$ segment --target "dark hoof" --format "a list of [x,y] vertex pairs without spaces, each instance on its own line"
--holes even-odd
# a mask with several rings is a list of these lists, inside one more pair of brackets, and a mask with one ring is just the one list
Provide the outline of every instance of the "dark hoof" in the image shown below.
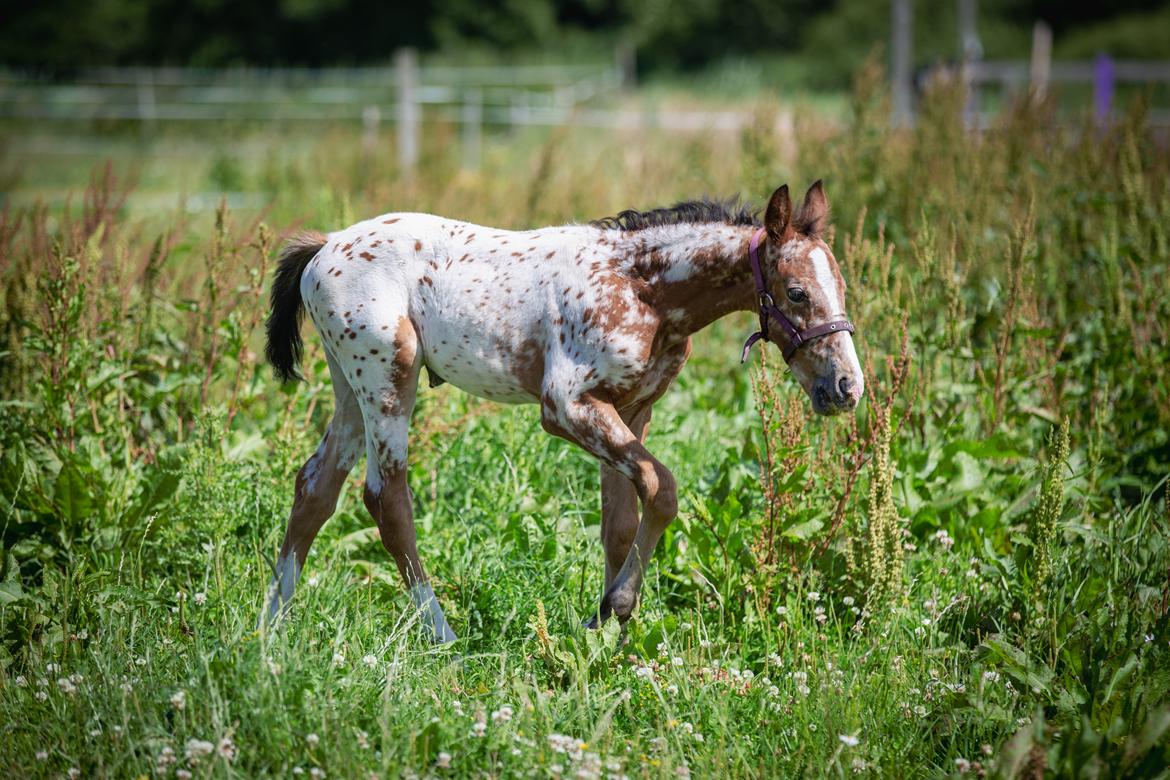
[[607,608],[604,602],[599,609],[589,618],[583,622],[583,626],[587,629],[592,630],[596,630],[606,622],[613,614],[612,610]]
[[632,613],[634,605],[634,601],[623,594],[618,592],[610,591],[604,595],[596,613],[582,624],[588,629],[597,629],[612,617],[616,616],[624,628]]

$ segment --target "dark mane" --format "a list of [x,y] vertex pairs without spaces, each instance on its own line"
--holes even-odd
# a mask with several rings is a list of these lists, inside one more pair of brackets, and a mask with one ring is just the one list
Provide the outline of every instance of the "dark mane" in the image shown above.
[[653,227],[697,223],[722,223],[738,226],[758,226],[757,209],[750,204],[741,203],[737,196],[724,200],[702,200],[681,202],[671,207],[640,211],[629,209],[622,211],[616,215],[592,221],[590,225],[604,229],[635,231]]

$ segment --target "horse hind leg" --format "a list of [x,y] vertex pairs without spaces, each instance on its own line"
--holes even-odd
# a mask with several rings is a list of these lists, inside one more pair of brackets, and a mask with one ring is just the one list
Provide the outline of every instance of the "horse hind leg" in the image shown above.
[[267,597],[266,621],[273,622],[284,612],[293,596],[310,547],[321,528],[334,512],[341,489],[360,456],[364,434],[362,415],[356,397],[334,360],[330,357],[329,364],[335,395],[334,415],[318,448],[297,473],[293,505]]
[[365,360],[347,366],[347,374],[356,392],[365,422],[367,465],[365,503],[378,528],[383,545],[393,558],[419,612],[421,621],[431,640],[437,643],[453,642],[456,638],[435,596],[419,557],[407,475],[408,432],[422,362],[416,334],[408,318],[402,315],[391,329],[369,328],[354,341],[355,349],[367,357],[377,356],[377,362]]

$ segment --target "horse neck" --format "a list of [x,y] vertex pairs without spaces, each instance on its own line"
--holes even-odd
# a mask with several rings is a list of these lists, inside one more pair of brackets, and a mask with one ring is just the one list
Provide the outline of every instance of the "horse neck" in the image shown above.
[[756,228],[749,226],[734,226],[720,223],[661,226],[627,233],[619,244],[624,245],[628,269],[647,284],[649,302],[658,312],[663,322],[683,336],[688,336],[734,311],[754,310],[756,303],[755,283],[748,258],[748,244]]

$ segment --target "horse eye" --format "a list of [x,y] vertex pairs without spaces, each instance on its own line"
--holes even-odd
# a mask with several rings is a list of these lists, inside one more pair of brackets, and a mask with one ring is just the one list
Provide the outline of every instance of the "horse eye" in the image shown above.
[[801,288],[789,288],[787,291],[787,295],[790,301],[794,303],[801,303],[807,300],[807,295]]

